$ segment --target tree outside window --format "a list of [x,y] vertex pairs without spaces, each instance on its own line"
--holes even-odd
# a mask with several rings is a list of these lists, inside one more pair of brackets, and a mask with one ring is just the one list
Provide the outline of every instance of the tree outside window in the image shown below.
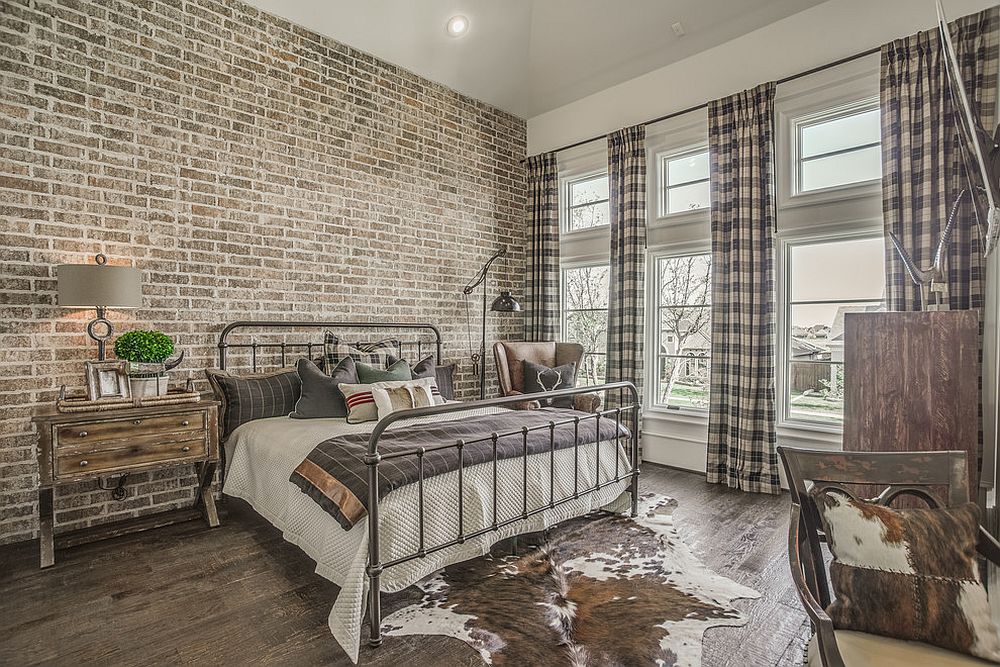
[[657,258],[656,263],[657,291],[657,368],[655,404],[668,407],[704,409],[708,407],[711,335],[711,262],[710,253]]
[[578,384],[589,386],[603,384],[605,380],[609,282],[609,268],[606,264],[592,266],[568,268],[562,271],[563,338],[567,341],[580,343],[584,349],[583,365],[578,371]]

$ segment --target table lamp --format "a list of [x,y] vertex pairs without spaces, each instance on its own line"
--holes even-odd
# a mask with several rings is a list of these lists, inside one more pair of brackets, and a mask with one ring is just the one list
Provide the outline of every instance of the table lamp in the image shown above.
[[106,255],[98,254],[95,258],[96,264],[65,264],[57,266],[58,288],[58,306],[72,308],[96,308],[96,317],[87,324],[87,333],[98,344],[98,360],[106,360],[106,342],[114,332],[113,324],[106,318],[106,308],[137,308],[142,306],[141,273],[138,268],[123,266],[108,266]]

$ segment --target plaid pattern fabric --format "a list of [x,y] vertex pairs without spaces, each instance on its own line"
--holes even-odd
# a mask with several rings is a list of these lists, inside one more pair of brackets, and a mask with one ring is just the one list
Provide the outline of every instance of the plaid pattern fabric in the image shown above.
[[[606,382],[631,381],[642,392],[643,364],[644,263],[646,247],[646,170],[645,125],[637,125],[609,134],[608,141],[610,212],[610,263],[607,355],[606,360]],[[607,395],[608,409],[627,405],[631,398],[623,393],[617,396],[612,392]]]
[[344,357],[350,357],[356,362],[365,363],[380,369],[386,368],[401,357],[400,349],[401,345],[399,340],[386,339],[368,343],[359,342],[349,343],[344,341],[332,331],[326,331],[324,335],[324,351],[325,369],[333,369]]
[[529,251],[525,285],[524,338],[528,341],[546,341],[557,340],[559,332],[560,273],[558,183],[558,167],[554,152],[528,157],[527,165],[529,227]]
[[707,467],[707,480],[751,492],[779,493],[780,489],[775,432],[774,306],[773,249],[775,230],[774,157],[774,83],[770,83],[709,103],[709,128],[712,258],[712,326],[710,402]]
[[[894,232],[919,268],[931,266],[942,232],[957,196],[968,184],[954,116],[957,110],[951,94],[941,41],[937,30],[930,30],[888,43],[881,48],[881,88],[880,92],[883,176],[883,214],[886,237],[887,298],[889,310],[909,311],[921,309],[919,290],[911,281],[888,238],[888,231]],[[994,8],[953,21],[951,31],[965,87],[986,129],[995,127],[998,67],[998,21],[1000,10]],[[966,193],[946,252],[948,303],[951,309],[977,308],[983,306],[984,264],[980,235],[973,209]]]
[[224,439],[242,424],[253,420],[290,414],[294,410],[301,393],[301,380],[295,368],[288,368],[269,373],[253,374],[237,376],[221,371],[207,368],[205,372],[217,400],[221,403],[220,416],[221,437]]

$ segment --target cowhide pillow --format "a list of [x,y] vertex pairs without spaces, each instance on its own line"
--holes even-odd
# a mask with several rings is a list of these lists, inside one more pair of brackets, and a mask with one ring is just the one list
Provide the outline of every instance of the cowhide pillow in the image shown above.
[[372,393],[377,409],[377,416],[379,420],[396,411],[430,406],[435,404],[431,392],[429,380],[419,380],[405,383],[398,387],[383,387],[373,384]]
[[894,509],[854,499],[842,492],[821,491],[814,496],[834,560],[830,567],[831,581],[836,598],[827,610],[836,629],[857,631],[925,643],[995,661],[1000,661],[1000,637],[991,617],[986,592],[980,580],[976,554],[978,535],[979,511],[974,503],[944,509]]
[[[526,360],[523,362],[524,380],[524,393],[529,394],[567,389],[575,387],[576,375],[576,364],[572,362],[552,368]],[[542,405],[551,405],[557,407],[573,407],[573,397],[564,397],[542,401]]]

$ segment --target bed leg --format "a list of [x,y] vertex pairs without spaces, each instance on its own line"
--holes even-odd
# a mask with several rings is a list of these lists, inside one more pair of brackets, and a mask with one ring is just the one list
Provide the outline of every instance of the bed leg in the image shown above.
[[638,516],[638,501],[639,497],[638,484],[638,474],[632,474],[630,485],[631,507],[631,511],[630,516],[634,518]]
[[381,632],[381,621],[379,579],[379,574],[369,574],[369,601],[370,623],[370,635],[368,641],[368,645],[373,648],[380,646],[383,642],[383,638]]

